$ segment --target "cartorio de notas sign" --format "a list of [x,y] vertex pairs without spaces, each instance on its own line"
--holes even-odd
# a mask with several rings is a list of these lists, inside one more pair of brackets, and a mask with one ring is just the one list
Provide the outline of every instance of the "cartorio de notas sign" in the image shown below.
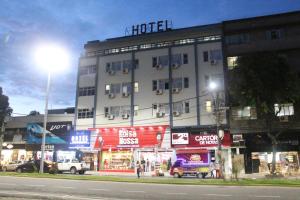
[[172,21],[166,20],[161,20],[161,21],[145,23],[140,24],[136,25],[132,25],[131,29],[127,27],[125,31],[125,35],[127,36],[130,35],[134,36],[135,35],[141,35],[149,33],[159,32],[168,31],[172,30]]

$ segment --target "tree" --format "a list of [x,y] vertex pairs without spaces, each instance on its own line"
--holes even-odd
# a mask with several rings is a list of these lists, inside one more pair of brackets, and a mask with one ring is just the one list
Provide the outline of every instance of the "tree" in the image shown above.
[[[297,73],[293,73],[293,69],[289,65],[285,56],[275,52],[266,52],[262,53],[257,53],[241,56],[237,60],[237,67],[232,70],[229,74],[229,93],[231,106],[255,106],[256,108],[258,118],[264,121],[266,133],[272,142],[273,157],[271,174],[275,174],[275,157],[278,137],[282,132],[282,130],[275,130],[273,127],[273,123],[278,123],[278,114],[282,108],[282,104],[289,103],[296,103],[299,99],[300,93],[299,84],[299,77],[297,77]],[[275,104],[278,105],[279,109],[275,109]]]
[[29,116],[33,116],[40,115],[40,112],[39,112],[35,110],[31,111],[30,112],[28,115]]
[[3,91],[1,86],[0,89],[0,157],[1,159],[1,154],[2,148],[3,138],[5,123],[5,119],[6,117],[11,115],[12,111],[12,110],[9,106],[9,98],[3,94]]

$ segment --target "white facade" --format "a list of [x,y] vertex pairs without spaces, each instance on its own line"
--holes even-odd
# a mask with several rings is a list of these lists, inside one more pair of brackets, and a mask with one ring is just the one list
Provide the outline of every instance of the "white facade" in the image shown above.
[[[169,125],[173,127],[198,127],[216,124],[213,108],[212,92],[208,90],[208,81],[218,81],[218,91],[224,103],[224,83],[221,32],[219,24],[210,26],[189,28],[139,36],[134,36],[87,43],[85,47],[85,56],[80,58],[79,65],[75,126],[78,131],[94,127],[144,126],[149,125]],[[79,93],[88,87],[95,87],[95,94],[83,95]],[[136,67],[133,71],[124,69],[130,60]],[[92,68],[93,65],[97,68],[88,72],[82,72],[83,69]],[[154,66],[154,58],[157,58],[157,67]],[[225,115],[222,124],[226,124]],[[173,81],[172,87],[169,82]]]

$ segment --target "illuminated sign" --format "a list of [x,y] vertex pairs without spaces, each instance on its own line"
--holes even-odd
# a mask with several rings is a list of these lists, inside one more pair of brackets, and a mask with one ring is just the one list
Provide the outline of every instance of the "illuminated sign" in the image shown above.
[[118,146],[120,147],[129,145],[132,146],[136,146],[134,145],[138,146],[139,144],[139,140],[137,136],[137,134],[135,130],[121,129],[119,129],[119,144]]
[[70,142],[70,146],[68,147],[73,148],[86,148],[90,147],[90,131],[84,130],[86,131],[77,131],[72,133],[71,135]]
[[185,144],[189,144],[189,133],[172,133],[172,144],[175,145]]
[[131,34],[129,33],[128,28],[126,28],[125,35],[141,35],[149,33],[158,32],[168,31],[172,30],[172,22],[167,20],[162,20],[164,21],[159,21],[155,22],[145,23],[137,25],[133,25],[131,28]]

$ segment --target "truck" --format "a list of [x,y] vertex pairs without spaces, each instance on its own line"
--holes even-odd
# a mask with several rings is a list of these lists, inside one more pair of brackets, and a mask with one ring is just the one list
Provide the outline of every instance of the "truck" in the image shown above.
[[54,166],[56,167],[50,171],[60,173],[66,172],[70,172],[72,174],[77,174],[75,173],[83,174],[89,169],[88,165],[84,162],[81,162],[77,159],[65,159],[67,160],[58,161]]
[[209,168],[210,156],[208,152],[204,152],[206,153],[184,153],[178,154],[176,155],[177,159],[172,166],[170,170],[170,175],[174,176],[176,178],[180,178],[184,176],[195,176],[198,178],[202,177],[203,179],[207,176],[209,172]]

